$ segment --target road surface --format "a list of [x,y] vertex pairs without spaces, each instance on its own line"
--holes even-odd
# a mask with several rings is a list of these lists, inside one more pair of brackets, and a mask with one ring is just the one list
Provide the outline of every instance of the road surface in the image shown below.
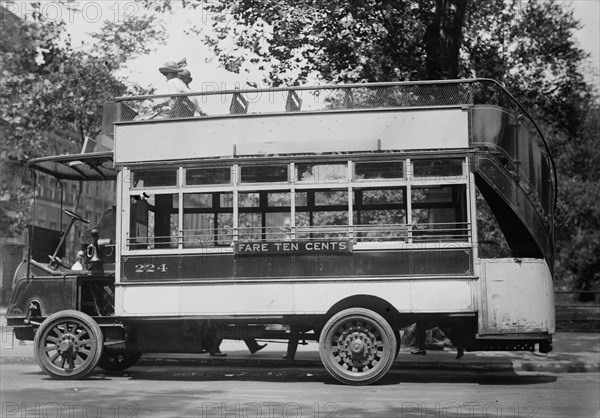
[[555,374],[534,372],[403,370],[395,366],[384,379],[372,386],[352,387],[339,384],[329,376],[323,368],[263,368],[244,366],[198,366],[170,361],[147,365],[137,365],[122,373],[107,373],[99,369],[86,381],[59,381],[50,379],[34,364],[1,364],[1,417],[229,417],[482,417],[599,417],[600,373],[565,373]]

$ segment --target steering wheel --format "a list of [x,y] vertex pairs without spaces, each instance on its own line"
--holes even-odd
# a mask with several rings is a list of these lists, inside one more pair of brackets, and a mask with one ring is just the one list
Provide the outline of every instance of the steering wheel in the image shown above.
[[67,209],[63,209],[63,212],[69,216],[74,220],[78,220],[88,224],[90,223],[90,221],[75,213]]

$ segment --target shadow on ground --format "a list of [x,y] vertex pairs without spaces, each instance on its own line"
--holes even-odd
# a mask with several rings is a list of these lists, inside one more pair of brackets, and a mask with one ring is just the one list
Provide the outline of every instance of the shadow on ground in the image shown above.
[[[124,372],[108,372],[98,369],[89,379],[107,379],[125,377],[134,381],[188,381],[192,382],[223,381],[289,382],[319,382],[336,385],[340,384],[322,368],[307,369],[299,368],[266,369],[241,367],[197,367],[193,368],[164,366],[152,367],[142,367],[136,366]],[[483,385],[518,385],[548,383],[557,381],[557,377],[543,374],[519,374],[513,371],[493,371],[429,370],[403,370],[394,367],[379,381],[374,385],[400,385],[406,383],[467,383]]]

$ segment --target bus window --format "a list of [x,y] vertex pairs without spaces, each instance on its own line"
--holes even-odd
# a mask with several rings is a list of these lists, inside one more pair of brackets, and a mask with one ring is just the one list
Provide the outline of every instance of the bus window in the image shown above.
[[269,165],[267,166],[241,166],[241,174],[240,181],[243,183],[254,183],[277,182],[288,182],[288,165]]
[[313,163],[296,163],[297,177],[297,181],[300,182],[319,183],[340,182],[345,182],[347,179],[347,164],[333,163],[321,163],[317,164]]
[[388,161],[384,162],[374,162],[354,163],[354,180],[388,179],[393,179],[404,178],[404,161]]
[[355,228],[357,232],[357,238],[362,241],[380,241],[384,240],[395,241],[405,241],[407,237],[405,188],[371,188],[367,189],[354,189],[355,198],[353,206],[354,211],[353,216]]
[[156,195],[151,195],[146,199],[141,199],[136,196],[131,199],[130,214],[130,232],[129,249],[177,248],[178,242],[178,194],[158,194]]
[[196,185],[219,184],[231,184],[231,166],[224,166],[222,167],[212,167],[197,169],[186,169],[185,174],[185,185]]
[[269,235],[269,239],[278,241],[291,239],[291,232],[290,228],[291,224],[291,193],[288,191],[283,191],[279,192],[266,192],[267,213],[265,215],[265,224]]
[[466,231],[468,227],[467,218],[465,184],[453,185],[413,187],[411,191],[412,203],[413,241],[432,241],[456,240],[467,241]]
[[257,192],[240,192],[238,195],[238,203],[239,213],[238,218],[239,240],[260,240],[262,235],[262,214],[260,208],[260,194]]
[[311,238],[326,238],[347,237],[349,221],[348,216],[348,190],[311,190],[296,193],[296,214],[295,218],[297,233],[297,237],[302,239]]
[[135,189],[143,188],[156,187],[173,186],[177,185],[177,168],[165,169],[156,170],[158,169],[146,170],[131,170],[131,188],[137,188]]
[[463,175],[463,169],[462,167],[463,159],[418,159],[412,161],[413,167],[413,175],[418,178],[425,177],[429,178],[432,177],[458,177]]
[[187,193],[183,195],[183,233],[184,239],[183,244],[184,248],[206,248],[218,246],[226,246],[230,245],[232,241],[233,225],[233,193]]
[[259,192],[240,192],[238,195],[238,205],[239,211],[238,220],[239,236],[240,240],[284,240],[289,239],[290,235],[291,205],[291,197],[289,191],[263,191]]

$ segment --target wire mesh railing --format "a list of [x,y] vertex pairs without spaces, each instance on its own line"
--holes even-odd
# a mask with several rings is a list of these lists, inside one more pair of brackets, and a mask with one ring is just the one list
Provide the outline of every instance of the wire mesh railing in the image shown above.
[[324,111],[439,106],[450,106],[474,104],[478,101],[487,102],[489,98],[497,97],[496,102],[502,98],[498,93],[491,94],[472,82],[457,82],[439,81],[435,82],[392,83],[378,83],[326,86],[280,88],[241,89],[217,91],[193,92],[181,94],[123,97],[117,99],[116,122],[188,118],[195,117],[282,113],[291,112],[319,112]]
[[494,105],[513,110],[519,106],[515,99],[496,81],[485,79],[469,79],[467,80],[445,80],[410,82],[369,83],[315,86],[302,86],[271,88],[254,88],[214,91],[215,90],[185,93],[121,97],[117,98],[116,122],[157,119],[280,113],[291,112],[313,112],[339,110],[445,106],[484,104]]

